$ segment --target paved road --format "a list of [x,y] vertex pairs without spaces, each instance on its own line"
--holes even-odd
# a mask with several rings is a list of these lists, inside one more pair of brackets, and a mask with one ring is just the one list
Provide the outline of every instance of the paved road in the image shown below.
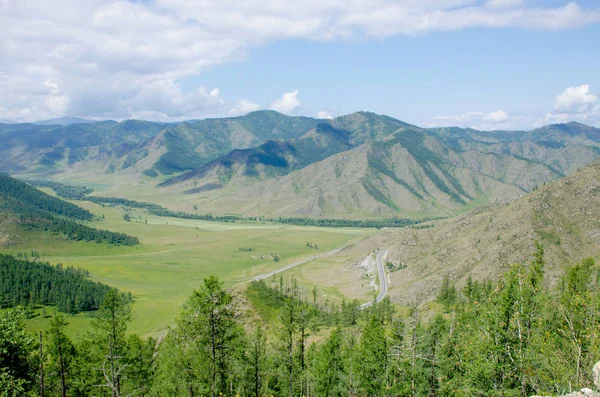
[[327,252],[298,261],[287,265],[283,267],[265,274],[264,274],[251,278],[251,281],[255,281],[262,280],[277,274],[288,270],[292,268],[308,262],[322,257],[329,256],[335,254],[339,252],[346,247],[338,248]]
[[[292,268],[316,259],[336,254],[346,247],[342,247],[333,250],[292,263],[271,272],[256,276],[250,279],[250,281],[255,281],[262,280],[288,270]],[[376,259],[380,283],[379,293],[374,302],[380,302],[386,296],[388,288],[387,277],[385,271],[385,266],[383,262],[383,256],[387,253],[387,249],[378,253]],[[364,308],[372,305],[373,302],[368,302],[360,306]]]
[[[385,271],[385,266],[383,262],[383,256],[387,253],[387,249],[383,251],[380,251],[377,255],[376,260],[378,271],[380,286],[379,293],[375,299],[374,303],[377,303],[384,299],[387,293],[388,287],[387,277]],[[373,302],[367,302],[360,307],[364,307],[363,308],[371,306]]]

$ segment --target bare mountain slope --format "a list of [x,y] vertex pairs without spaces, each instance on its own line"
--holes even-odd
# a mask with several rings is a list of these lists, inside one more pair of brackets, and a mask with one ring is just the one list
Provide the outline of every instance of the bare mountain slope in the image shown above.
[[599,257],[600,251],[600,162],[595,162],[570,176],[554,182],[507,204],[492,204],[481,207],[456,218],[431,222],[431,228],[407,228],[389,232],[385,239],[391,246],[388,257],[391,262],[405,264],[407,268],[391,273],[390,295],[396,301],[409,304],[418,297],[423,300],[433,299],[443,279],[447,275],[459,285],[463,285],[469,275],[476,279],[495,277],[503,272],[512,263],[528,261],[534,249],[534,242],[537,238],[544,244],[547,254],[546,278],[550,284],[555,283],[561,269],[588,256]]
[[[343,151],[302,167],[291,165],[302,156],[287,156],[295,148],[283,147],[284,143],[274,143],[260,153],[269,160],[248,164],[248,150],[226,157],[199,170],[178,177],[165,184],[169,193],[179,192],[198,193],[198,199],[194,203],[202,212],[217,212],[226,208],[247,215],[282,216],[353,217],[388,217],[396,215],[414,217],[445,217],[457,214],[491,200],[506,199],[526,192],[538,184],[553,180],[562,175],[545,165],[508,155],[473,151],[459,152],[449,147],[435,137],[419,130],[398,130],[385,140],[365,143],[355,148]],[[255,175],[249,175],[248,169],[251,164]],[[209,186],[217,186],[222,189],[203,189]],[[287,155],[276,158],[277,153]]]

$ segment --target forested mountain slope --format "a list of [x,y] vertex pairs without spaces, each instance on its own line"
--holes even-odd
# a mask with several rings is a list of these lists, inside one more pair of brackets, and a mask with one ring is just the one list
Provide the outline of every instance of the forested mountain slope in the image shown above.
[[104,242],[117,245],[135,245],[140,243],[137,238],[125,234],[96,229],[79,222],[92,220],[94,214],[75,205],[49,195],[23,182],[10,177],[4,174],[0,174],[0,245],[9,245],[15,242],[16,235],[26,235],[28,231],[39,231],[63,236],[70,240]]

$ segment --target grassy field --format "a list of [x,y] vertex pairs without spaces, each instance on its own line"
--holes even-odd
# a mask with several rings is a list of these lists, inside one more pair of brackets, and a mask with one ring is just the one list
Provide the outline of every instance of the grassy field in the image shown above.
[[[201,285],[203,278],[216,274],[230,286],[245,282],[253,276],[271,271],[288,263],[358,241],[378,231],[371,229],[349,229],[306,227],[255,223],[226,223],[208,222],[151,216],[140,212],[129,211],[132,221],[127,223],[123,218],[125,211],[119,208],[104,207],[88,202],[74,202],[93,212],[100,220],[91,223],[94,227],[127,233],[139,237],[142,245],[131,247],[113,247],[103,244],[59,240],[41,233],[30,233],[18,244],[2,251],[11,253],[36,251],[41,254],[43,260],[89,270],[93,279],[132,293],[136,299],[133,306],[134,317],[129,330],[146,336],[158,334],[174,321],[175,317],[181,312],[183,304],[193,291]],[[69,332],[73,335],[86,329],[90,319],[81,315],[71,319]],[[46,321],[39,316],[30,321],[32,330],[43,328]],[[319,250],[305,246],[308,241],[318,244]],[[271,254],[279,255],[280,261],[275,263]],[[243,247],[250,247],[252,251],[239,251]],[[317,266],[318,260],[310,265]]]

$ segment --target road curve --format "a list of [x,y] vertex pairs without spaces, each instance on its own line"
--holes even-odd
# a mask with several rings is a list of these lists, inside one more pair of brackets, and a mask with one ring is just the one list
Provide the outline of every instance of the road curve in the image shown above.
[[381,301],[385,297],[387,293],[388,287],[387,277],[385,271],[385,267],[383,261],[383,256],[389,251],[386,250],[379,252],[376,258],[377,265],[378,269],[380,284],[380,290],[378,295],[375,300],[376,303]]
[[383,262],[383,256],[389,251],[383,250],[378,253],[376,257],[376,261],[377,265],[380,284],[379,292],[377,296],[374,301],[365,303],[360,307],[365,308],[370,306],[374,303],[377,303],[384,299],[386,295],[388,290],[388,286],[387,277],[385,271],[385,266]]
[[[388,286],[387,277],[385,271],[385,266],[383,262],[383,256],[389,251],[384,250],[377,253],[376,260],[380,284],[379,294],[377,296],[374,301],[365,303],[361,307],[363,308],[371,306],[374,302],[377,303],[384,299],[388,290]],[[300,260],[270,272],[260,275],[251,278],[249,281],[255,281],[262,280],[300,265],[319,258],[336,254],[346,247],[341,247],[315,256],[314,256]]]
[[347,246],[345,246],[314,256],[292,263],[280,268],[265,274],[259,275],[251,278],[250,281],[256,281],[268,278],[277,274],[288,270],[292,268],[316,259],[327,256],[333,255],[339,252]]

